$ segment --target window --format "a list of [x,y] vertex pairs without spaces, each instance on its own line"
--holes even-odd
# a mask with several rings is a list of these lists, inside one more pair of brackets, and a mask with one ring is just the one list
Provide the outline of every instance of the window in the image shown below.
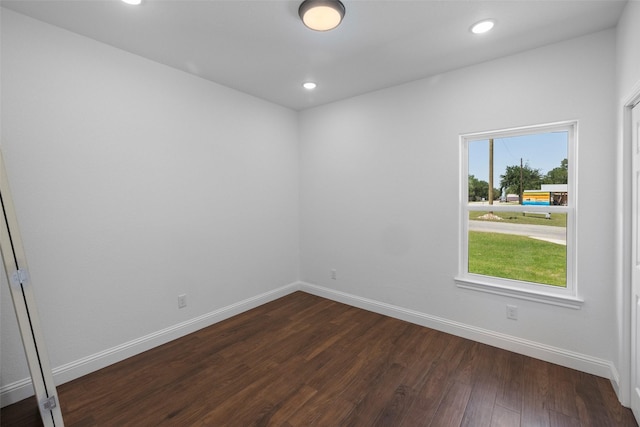
[[553,124],[461,135],[460,140],[461,148],[460,239],[460,265],[456,283],[460,287],[580,309],[582,302],[577,296],[575,264],[576,249],[575,244],[576,169],[575,158],[577,131],[577,122],[563,122]]

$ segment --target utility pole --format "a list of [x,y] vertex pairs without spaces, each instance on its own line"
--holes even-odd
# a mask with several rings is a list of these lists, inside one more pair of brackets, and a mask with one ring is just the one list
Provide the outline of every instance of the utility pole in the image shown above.
[[494,148],[494,139],[489,139],[489,182],[488,197],[489,205],[493,205],[493,174],[494,176],[493,168],[494,158],[493,160]]
[[520,168],[520,193],[519,197],[520,205],[522,205],[523,201],[523,160],[521,157]]

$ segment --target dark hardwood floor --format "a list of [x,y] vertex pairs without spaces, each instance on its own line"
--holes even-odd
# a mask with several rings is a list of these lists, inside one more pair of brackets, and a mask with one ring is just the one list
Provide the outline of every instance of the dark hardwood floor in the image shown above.
[[[436,426],[637,426],[631,412],[620,405],[608,380],[299,292],[290,295],[58,387],[59,396],[66,426],[151,426],[164,425],[187,426]],[[40,425],[34,399],[29,399],[1,410],[1,426],[35,426]]]

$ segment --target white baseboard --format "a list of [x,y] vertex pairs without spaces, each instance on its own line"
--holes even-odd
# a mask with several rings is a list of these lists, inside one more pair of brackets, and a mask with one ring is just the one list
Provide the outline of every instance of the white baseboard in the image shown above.
[[613,362],[564,349],[473,326],[408,309],[353,295],[308,283],[301,282],[299,287],[302,291],[349,305],[437,330],[510,351],[591,374],[610,379],[615,390],[618,390],[619,376]]
[[[136,339],[60,366],[53,368],[53,375],[55,383],[59,385],[123,360],[196,331],[294,292],[300,289],[300,282],[295,282],[271,291],[252,297],[158,331]],[[32,396],[34,392],[30,378],[25,378],[0,387],[0,406],[3,407]]]
[[[484,329],[373,300],[304,282],[295,282],[269,292],[250,298],[117,346],[53,369],[54,380],[58,385],[72,380],[183,336],[299,290],[315,295],[363,309],[448,333],[482,343],[595,375],[610,379],[615,390],[619,390],[619,373],[612,362],[552,346]],[[33,395],[33,390],[30,379],[26,378],[6,385],[0,388],[0,405],[5,406]]]
[[34,395],[34,391],[31,379],[32,378],[28,377],[3,386],[0,389],[0,397],[1,407],[3,407],[19,401]]

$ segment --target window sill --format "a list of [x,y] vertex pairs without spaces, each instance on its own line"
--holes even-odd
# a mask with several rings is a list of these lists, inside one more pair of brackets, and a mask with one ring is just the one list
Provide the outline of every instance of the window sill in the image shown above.
[[460,288],[516,298],[531,301],[573,309],[580,309],[584,303],[584,300],[573,296],[561,295],[550,293],[519,289],[511,287],[499,285],[470,278],[455,277],[456,285]]

